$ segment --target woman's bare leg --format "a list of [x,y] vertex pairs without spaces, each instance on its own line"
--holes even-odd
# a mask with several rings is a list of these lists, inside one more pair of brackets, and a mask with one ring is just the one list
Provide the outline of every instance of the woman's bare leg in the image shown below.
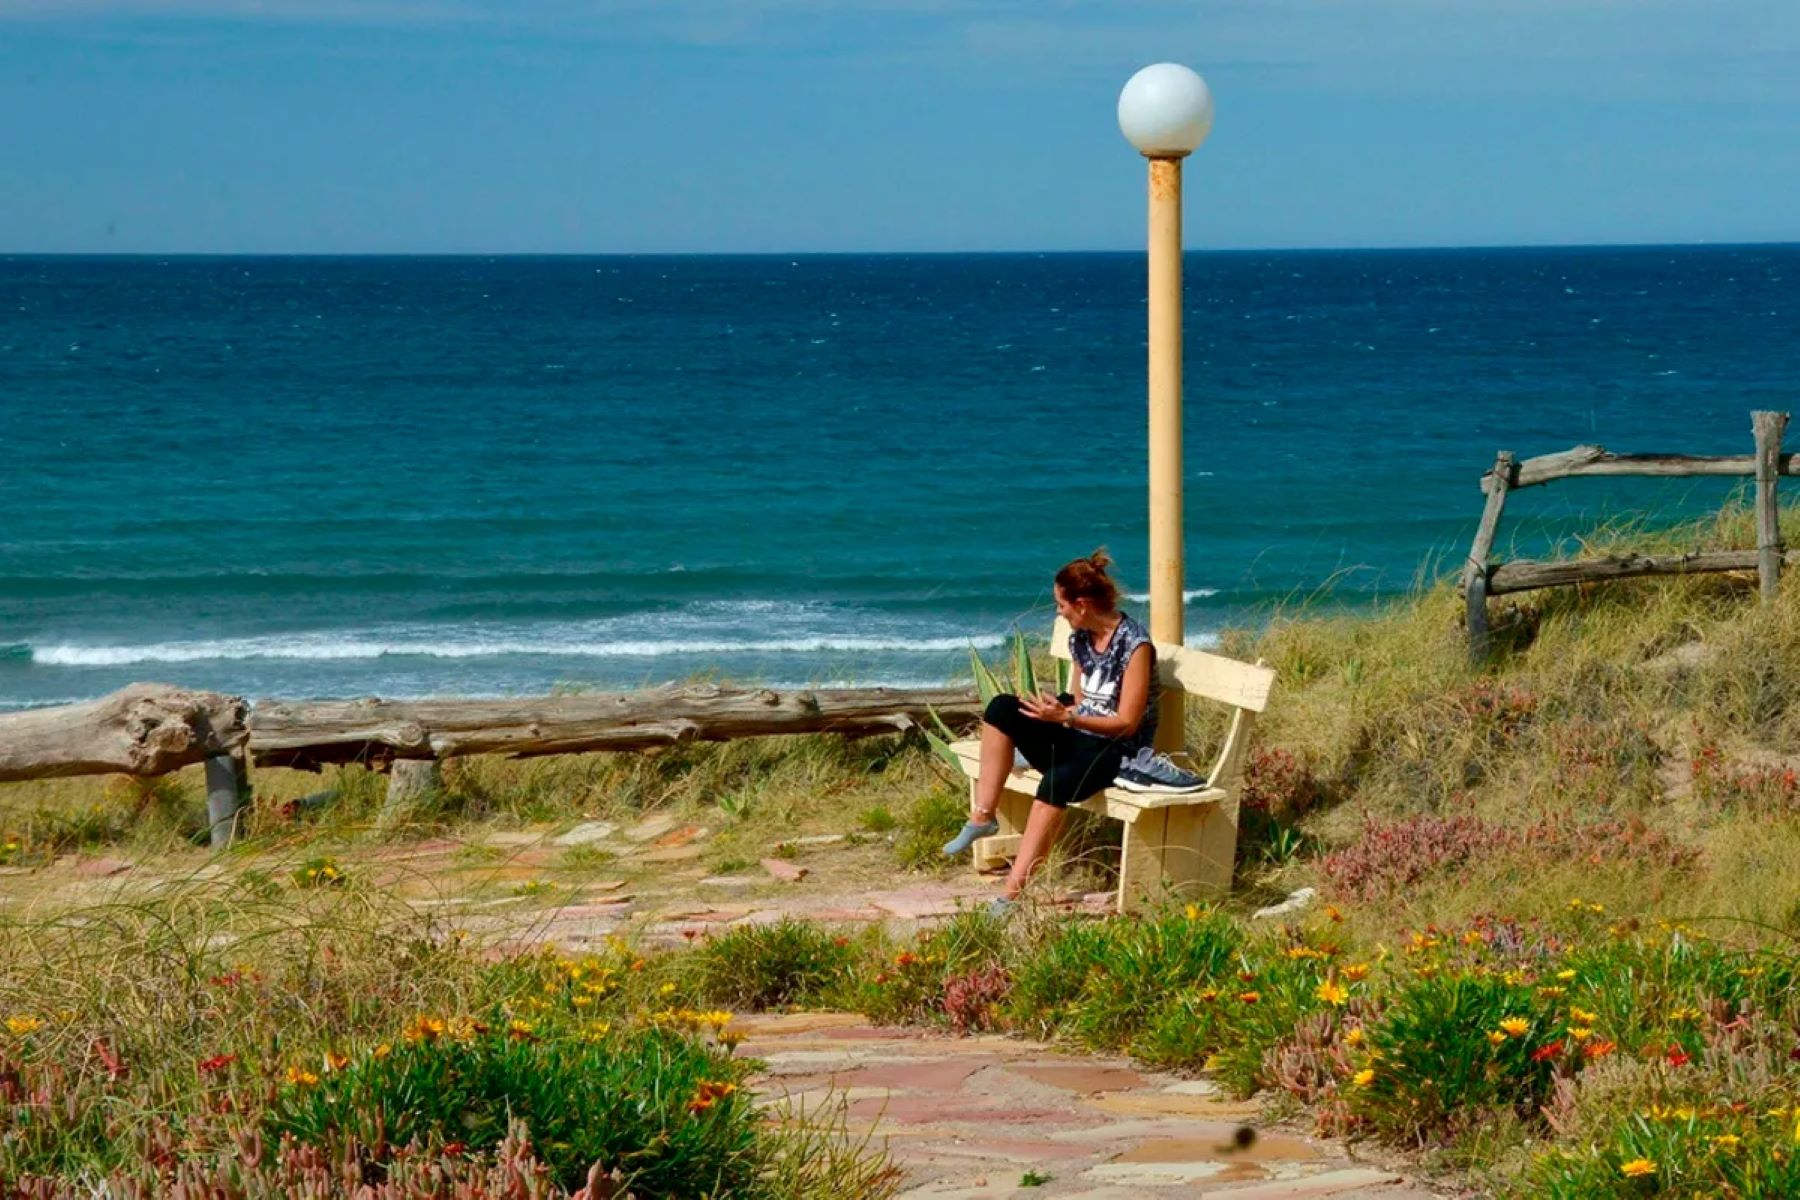
[[998,728],[984,722],[982,726],[982,738],[979,779],[972,794],[972,811],[970,819],[978,824],[992,820],[998,807],[1005,781],[1013,768],[1015,749],[1014,739]]
[[1060,830],[1066,809],[1034,799],[1017,854],[1005,885],[1004,894],[1009,899],[1017,899],[1037,866],[1046,858]]

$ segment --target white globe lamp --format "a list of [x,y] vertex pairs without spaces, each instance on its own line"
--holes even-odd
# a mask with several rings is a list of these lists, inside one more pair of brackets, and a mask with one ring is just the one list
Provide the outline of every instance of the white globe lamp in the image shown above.
[[1118,120],[1125,137],[1146,157],[1179,157],[1187,155],[1205,141],[1213,126],[1214,104],[1210,90],[1201,76],[1184,65],[1162,62],[1141,68],[1125,85],[1118,99]]

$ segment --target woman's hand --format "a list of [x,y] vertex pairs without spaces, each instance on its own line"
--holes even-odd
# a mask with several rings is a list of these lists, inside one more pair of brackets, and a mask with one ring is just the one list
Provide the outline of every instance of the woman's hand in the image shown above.
[[1021,710],[1034,719],[1054,724],[1065,724],[1072,709],[1055,697],[1047,694],[1040,694],[1036,696],[1022,696],[1019,701]]

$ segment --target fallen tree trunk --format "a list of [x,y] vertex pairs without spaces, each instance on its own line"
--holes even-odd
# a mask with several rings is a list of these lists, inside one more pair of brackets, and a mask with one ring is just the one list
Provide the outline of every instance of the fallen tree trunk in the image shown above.
[[375,699],[287,703],[259,701],[250,719],[249,747],[256,764],[314,769],[325,764],[497,754],[524,757],[606,750],[636,750],[688,740],[728,740],[742,737],[823,732],[863,735],[909,728],[934,710],[947,719],[970,719],[982,711],[971,689],[910,690],[879,688],[803,691],[732,690],[709,686],[665,687],[625,693],[506,699],[387,701]]
[[246,739],[246,703],[239,698],[151,683],[134,684],[93,702],[0,715],[0,782],[118,772],[147,776],[159,775],[214,757],[240,751]]

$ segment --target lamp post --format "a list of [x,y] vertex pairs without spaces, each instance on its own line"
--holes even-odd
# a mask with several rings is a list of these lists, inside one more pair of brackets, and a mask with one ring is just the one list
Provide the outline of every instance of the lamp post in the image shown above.
[[[1150,630],[1153,641],[1180,644],[1184,641],[1183,600],[1182,338],[1181,161],[1204,141],[1213,125],[1214,107],[1210,91],[1200,75],[1180,64],[1162,63],[1141,68],[1125,85],[1118,100],[1118,119],[1123,134],[1148,160],[1149,221],[1148,252],[1149,539]],[[1160,749],[1180,749],[1185,718],[1182,693],[1169,690],[1162,695],[1156,740]]]

